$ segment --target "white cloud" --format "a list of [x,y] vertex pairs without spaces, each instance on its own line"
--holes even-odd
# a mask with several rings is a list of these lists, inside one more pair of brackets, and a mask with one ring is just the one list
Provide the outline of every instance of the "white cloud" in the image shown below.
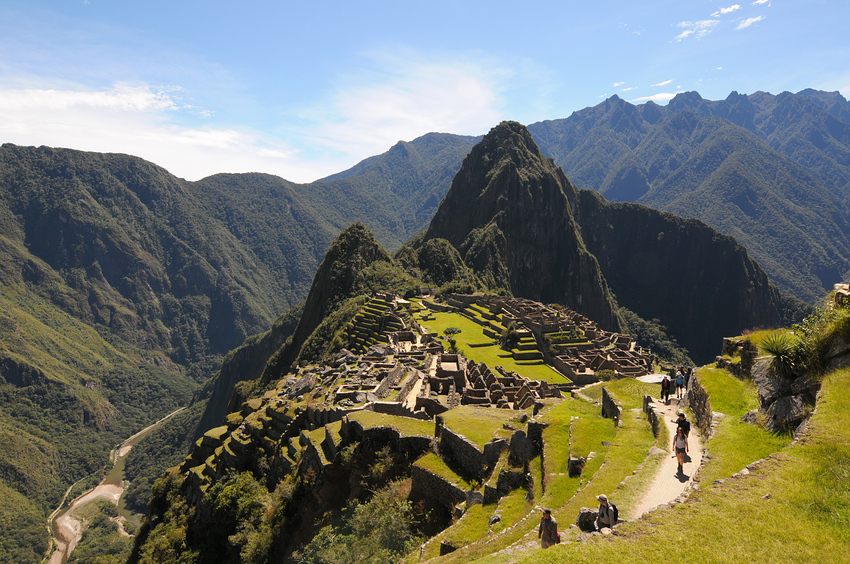
[[672,83],[673,81],[673,79],[669,79],[665,81],[650,85],[650,87],[655,87],[664,86]]
[[612,87],[617,87],[621,86],[626,83],[623,81],[619,82],[617,82],[613,83]]
[[698,39],[709,33],[719,24],[719,20],[699,20],[694,22],[688,21],[684,21],[677,24],[677,27],[684,28],[684,31],[675,37],[675,41],[680,41],[694,34]]
[[184,110],[168,93],[141,86],[116,85],[104,91],[13,89],[0,90],[0,140],[21,145],[44,145],[100,152],[127,153],[154,162],[178,176],[194,180],[218,172],[240,172],[259,171],[282,175],[293,180],[311,180],[338,170],[320,170],[315,163],[302,163],[297,152],[282,141],[262,137],[256,133],[228,128],[204,127],[194,128],[179,126],[164,120]]
[[723,67],[721,66],[717,66],[715,70],[719,70],[718,71],[723,69]]
[[748,18],[742,21],[736,28],[736,30],[740,30],[749,27],[754,24],[765,19],[765,16],[759,16],[755,17]]
[[92,108],[106,110],[129,111],[144,111],[175,110],[178,106],[165,91],[157,92],[148,87],[117,84],[109,91],[82,91],[43,89],[0,90],[0,110],[9,111],[25,111],[34,109],[51,110],[67,110],[73,108]]
[[754,0],[756,1],[752,2],[752,5],[760,5],[765,4],[767,3],[769,5],[770,0]]
[[310,122],[311,143],[361,159],[385,151],[400,139],[409,140],[432,131],[447,131],[460,134],[482,134],[503,119],[500,109],[503,92],[507,85],[519,82],[513,72],[493,61],[448,61],[441,63],[425,62],[413,57],[381,55],[372,55],[370,59],[375,68],[342,79],[330,97],[301,112],[298,116]]
[[637,87],[628,87],[620,90],[623,92],[627,92],[635,89]]
[[661,102],[665,102],[670,100],[676,96],[676,93],[659,93],[649,96],[640,97],[629,101],[633,103],[648,101]]
[[731,13],[741,8],[741,6],[737,4],[725,8],[721,8],[717,11],[711,14],[712,17],[718,17],[726,14]]

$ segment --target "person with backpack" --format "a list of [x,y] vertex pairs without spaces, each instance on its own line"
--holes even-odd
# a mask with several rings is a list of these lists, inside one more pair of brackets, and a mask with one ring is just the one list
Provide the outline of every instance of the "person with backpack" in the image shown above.
[[601,494],[596,497],[600,504],[598,514],[595,524],[598,530],[606,527],[611,528],[618,523],[618,510],[615,504],[609,502],[606,494]]
[[678,463],[678,468],[677,475],[683,475],[683,467],[685,456],[688,451],[688,446],[687,437],[684,432],[682,427],[678,427],[673,442],[673,448],[674,448]]
[[669,398],[670,394],[671,382],[667,375],[665,374],[661,382],[661,394],[662,400],[666,403],[664,404],[669,404]]
[[540,523],[538,531],[538,537],[541,542],[541,547],[545,549],[548,548],[554,544],[560,543],[560,536],[558,532],[556,520],[551,515],[551,510],[548,508],[543,508],[543,516]]
[[679,410],[677,413],[677,419],[673,420],[677,425],[677,431],[680,427],[684,432],[685,436],[688,437],[691,429],[691,423],[687,420],[683,411]]

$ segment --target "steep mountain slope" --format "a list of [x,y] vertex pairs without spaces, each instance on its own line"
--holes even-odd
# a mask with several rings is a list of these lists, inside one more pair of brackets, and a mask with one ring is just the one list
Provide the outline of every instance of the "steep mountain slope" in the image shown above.
[[783,290],[812,303],[850,272],[850,223],[846,220],[850,153],[850,104],[837,93],[806,91],[797,94],[785,93],[775,96],[759,92],[748,97],[733,92],[725,101],[707,101],[694,92],[680,93],[665,108],[650,102],[636,107],[615,96],[594,107],[576,112],[569,118],[532,124],[529,129],[545,154],[553,157],[577,186],[597,190],[610,200],[642,203],[686,217],[698,218],[740,241]]
[[592,318],[618,324],[609,288],[619,303],[645,319],[659,319],[698,362],[707,362],[716,352],[716,341],[749,327],[779,325],[806,308],[794,300],[783,297],[741,245],[699,221],[686,220],[639,205],[613,205],[595,192],[577,191],[560,170],[541,154],[524,126],[506,121],[493,129],[469,154],[425,235],[425,240],[440,237],[455,245],[466,263],[483,279],[505,284],[516,296],[564,304]]
[[613,304],[595,258],[585,249],[572,215],[565,191],[574,190],[560,170],[543,157],[525,127],[515,122],[504,122],[492,130],[472,150],[456,176],[449,191],[426,232],[425,240],[444,238],[459,250],[465,263],[476,271],[482,279],[492,287],[507,287],[516,295],[546,302],[562,303],[594,319],[605,329],[619,327]]

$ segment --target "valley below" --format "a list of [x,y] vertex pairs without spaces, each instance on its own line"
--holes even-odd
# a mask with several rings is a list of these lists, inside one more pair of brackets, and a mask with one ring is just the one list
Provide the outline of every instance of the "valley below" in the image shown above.
[[[125,490],[123,471],[125,460],[132,448],[144,439],[146,435],[186,408],[182,407],[128,438],[114,449],[110,455],[112,466],[110,470],[98,485],[75,498],[66,507],[65,500],[51,515],[48,521],[48,530],[52,536],[52,550],[44,560],[49,564],[65,564],[85,532],[87,526],[99,510],[95,505],[99,501],[105,501],[119,509],[119,515],[116,519],[119,533],[125,536],[131,536],[124,531],[123,522],[134,521],[134,526],[138,526],[141,516],[133,514],[121,506],[121,498]],[[73,485],[66,494],[71,492]]]

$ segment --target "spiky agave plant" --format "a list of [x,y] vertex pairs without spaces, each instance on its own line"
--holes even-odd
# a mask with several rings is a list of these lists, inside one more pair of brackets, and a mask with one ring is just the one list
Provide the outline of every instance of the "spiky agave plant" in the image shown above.
[[763,352],[771,358],[771,366],[776,373],[786,378],[791,379],[795,377],[797,370],[800,365],[800,342],[794,335],[787,333],[775,333],[765,337],[760,343],[760,347]]

